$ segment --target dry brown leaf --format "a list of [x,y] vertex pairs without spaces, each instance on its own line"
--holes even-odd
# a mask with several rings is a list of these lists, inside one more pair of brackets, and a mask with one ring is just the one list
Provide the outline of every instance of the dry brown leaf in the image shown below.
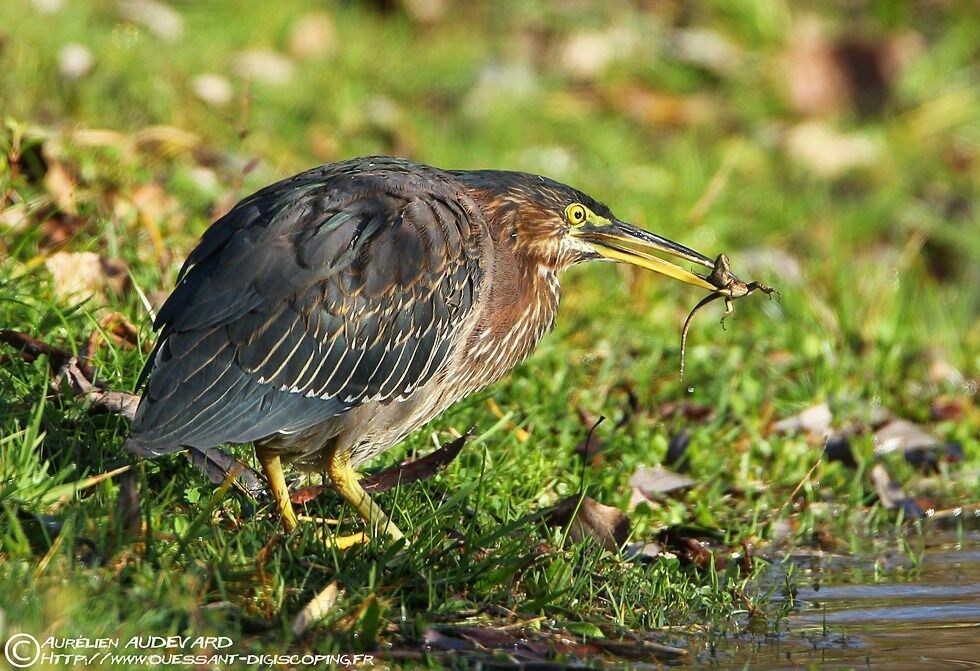
[[875,454],[879,455],[897,451],[904,453],[919,449],[930,449],[942,443],[939,439],[912,422],[902,419],[896,419],[889,422],[877,430],[873,437]]
[[882,506],[886,509],[902,509],[907,519],[916,519],[922,517],[924,513],[915,500],[908,496],[899,484],[894,481],[883,464],[875,464],[870,473],[870,477]]
[[805,433],[812,438],[824,438],[829,432],[833,416],[829,407],[825,402],[806,409],[794,415],[778,421],[773,425],[773,431],[782,434],[792,434]]
[[76,184],[65,168],[60,163],[52,162],[48,167],[44,180],[46,190],[61,211],[70,215],[77,215],[77,201]]
[[623,512],[616,508],[602,504],[587,496],[581,497],[576,495],[563,500],[555,506],[548,516],[549,523],[556,526],[569,526],[569,539],[576,543],[588,538],[593,539],[606,550],[615,551],[626,541],[630,531],[629,520]]
[[688,477],[669,470],[660,466],[653,468],[640,468],[631,476],[630,485],[634,492],[649,500],[656,500],[663,495],[691,488],[696,484],[694,480]]

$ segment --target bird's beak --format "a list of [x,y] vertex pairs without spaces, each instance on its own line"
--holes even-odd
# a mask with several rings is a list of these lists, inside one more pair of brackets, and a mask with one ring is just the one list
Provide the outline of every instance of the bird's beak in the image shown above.
[[635,265],[711,291],[717,291],[718,287],[711,284],[703,277],[655,255],[666,254],[698,264],[710,269],[714,268],[714,262],[705,256],[680,244],[618,220],[610,221],[596,217],[597,221],[590,221],[581,226],[571,230],[570,234],[589,244],[597,253],[606,258]]

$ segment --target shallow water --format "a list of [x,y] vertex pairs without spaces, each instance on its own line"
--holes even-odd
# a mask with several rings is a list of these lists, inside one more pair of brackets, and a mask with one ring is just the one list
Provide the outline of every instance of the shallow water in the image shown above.
[[944,532],[928,533],[918,563],[900,552],[875,554],[862,558],[814,554],[792,557],[799,586],[792,611],[780,624],[780,634],[770,635],[747,633],[718,641],[715,649],[697,651],[691,662],[717,669],[872,669],[905,670],[980,669],[980,529],[956,533]]

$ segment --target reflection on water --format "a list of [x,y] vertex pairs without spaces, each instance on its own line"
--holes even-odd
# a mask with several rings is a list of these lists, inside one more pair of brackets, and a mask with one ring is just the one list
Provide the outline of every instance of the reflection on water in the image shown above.
[[[930,546],[922,552],[919,570],[908,572],[912,559],[898,557],[851,559],[839,556],[800,556],[790,559],[799,568],[809,570],[810,584],[800,583],[791,614],[781,622],[779,635],[762,636],[750,633],[723,639],[713,651],[700,650],[691,661],[715,669],[874,669],[903,670],[980,669],[980,531],[976,530],[963,534],[929,538]],[[874,571],[876,561],[879,572],[884,563],[888,568],[876,581]]]

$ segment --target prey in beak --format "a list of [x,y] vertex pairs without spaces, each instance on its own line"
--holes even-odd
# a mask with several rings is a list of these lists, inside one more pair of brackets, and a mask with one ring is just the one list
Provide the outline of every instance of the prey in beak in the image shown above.
[[[605,219],[586,210],[587,215],[583,219],[582,224],[571,229],[568,233],[586,243],[601,257],[638,266],[713,292],[698,303],[685,320],[681,335],[680,372],[683,379],[687,335],[693,318],[705,305],[723,297],[727,306],[721,322],[733,311],[733,299],[743,297],[758,289],[767,295],[778,294],[773,288],[757,282],[744,282],[732,273],[728,257],[721,253],[713,260],[698,252],[678,243],[618,220]],[[688,270],[657,255],[663,254],[682,259],[709,269],[708,273],[702,275]],[[569,212],[565,214],[574,222],[574,213]]]

